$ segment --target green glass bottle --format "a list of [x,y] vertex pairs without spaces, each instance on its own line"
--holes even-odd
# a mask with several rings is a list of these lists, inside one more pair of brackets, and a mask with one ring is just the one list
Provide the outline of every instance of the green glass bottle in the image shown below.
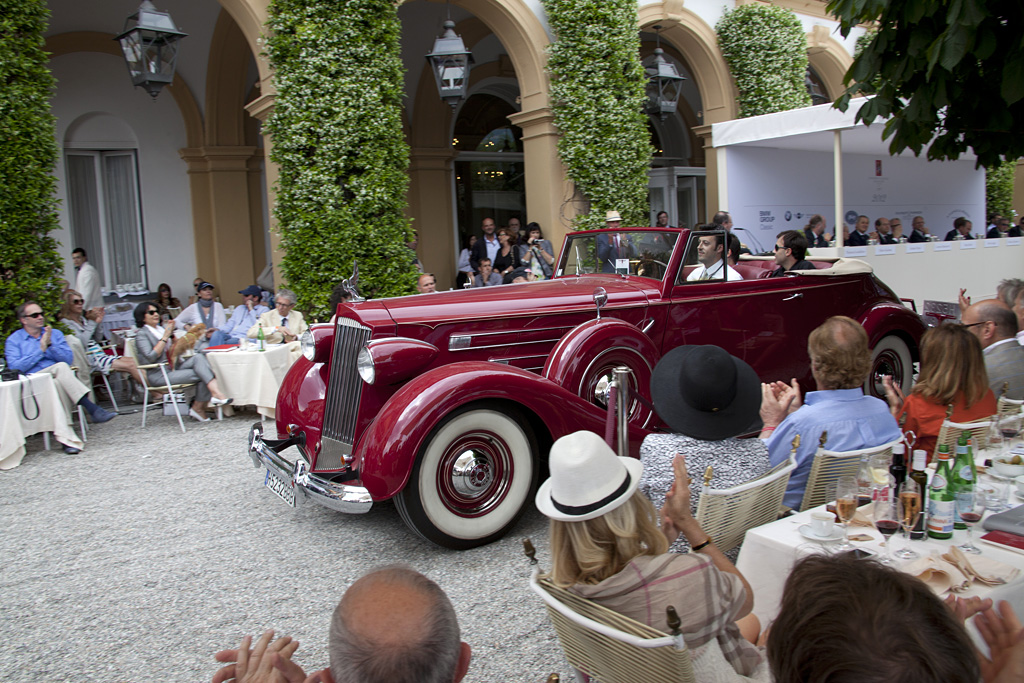
[[257,347],[260,352],[263,352],[265,349],[265,340],[264,333],[262,327],[259,327],[257,337]]
[[928,511],[927,532],[929,537],[939,539],[948,539],[952,537],[954,527],[955,503],[955,495],[951,487],[950,453],[947,445],[940,445],[936,471],[932,478],[928,492]]
[[[961,432],[957,442],[955,459],[952,465],[951,473],[950,486],[955,498],[956,493],[966,493],[973,492],[976,479],[976,470],[969,436],[967,432]],[[967,529],[959,514],[955,510],[954,515],[954,525],[956,529]]]

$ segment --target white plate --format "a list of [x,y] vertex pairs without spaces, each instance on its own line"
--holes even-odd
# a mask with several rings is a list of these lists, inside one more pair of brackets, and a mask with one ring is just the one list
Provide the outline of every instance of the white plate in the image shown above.
[[801,535],[810,540],[818,542],[832,542],[841,540],[845,536],[842,527],[834,527],[831,536],[820,536],[814,533],[813,532],[809,524],[803,524],[798,529]]

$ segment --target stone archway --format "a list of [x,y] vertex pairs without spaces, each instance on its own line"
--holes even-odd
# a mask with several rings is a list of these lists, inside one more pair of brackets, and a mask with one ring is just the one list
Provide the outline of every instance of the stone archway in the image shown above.
[[808,46],[807,51],[810,65],[823,81],[829,98],[832,102],[841,95],[845,90],[844,80],[846,72],[852,64],[853,59],[843,46],[830,35],[826,26],[816,25],[807,35]]

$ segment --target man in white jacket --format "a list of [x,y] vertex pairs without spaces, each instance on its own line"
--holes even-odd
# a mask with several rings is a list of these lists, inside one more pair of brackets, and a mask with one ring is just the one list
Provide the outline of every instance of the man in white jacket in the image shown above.
[[84,310],[88,311],[96,307],[104,307],[103,299],[98,271],[88,262],[86,253],[83,248],[79,247],[73,250],[72,257],[77,273],[75,289],[84,296]]

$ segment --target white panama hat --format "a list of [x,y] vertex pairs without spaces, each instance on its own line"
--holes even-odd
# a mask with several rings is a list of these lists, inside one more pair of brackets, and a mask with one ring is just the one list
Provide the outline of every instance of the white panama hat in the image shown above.
[[622,219],[618,211],[611,210],[606,212],[606,222],[621,222]]
[[555,520],[569,522],[593,519],[613,510],[625,503],[637,489],[643,468],[639,460],[631,457],[618,457],[599,435],[587,431],[579,431],[559,438],[552,446],[549,459],[550,477],[540,486],[535,499],[537,507],[545,516]]

